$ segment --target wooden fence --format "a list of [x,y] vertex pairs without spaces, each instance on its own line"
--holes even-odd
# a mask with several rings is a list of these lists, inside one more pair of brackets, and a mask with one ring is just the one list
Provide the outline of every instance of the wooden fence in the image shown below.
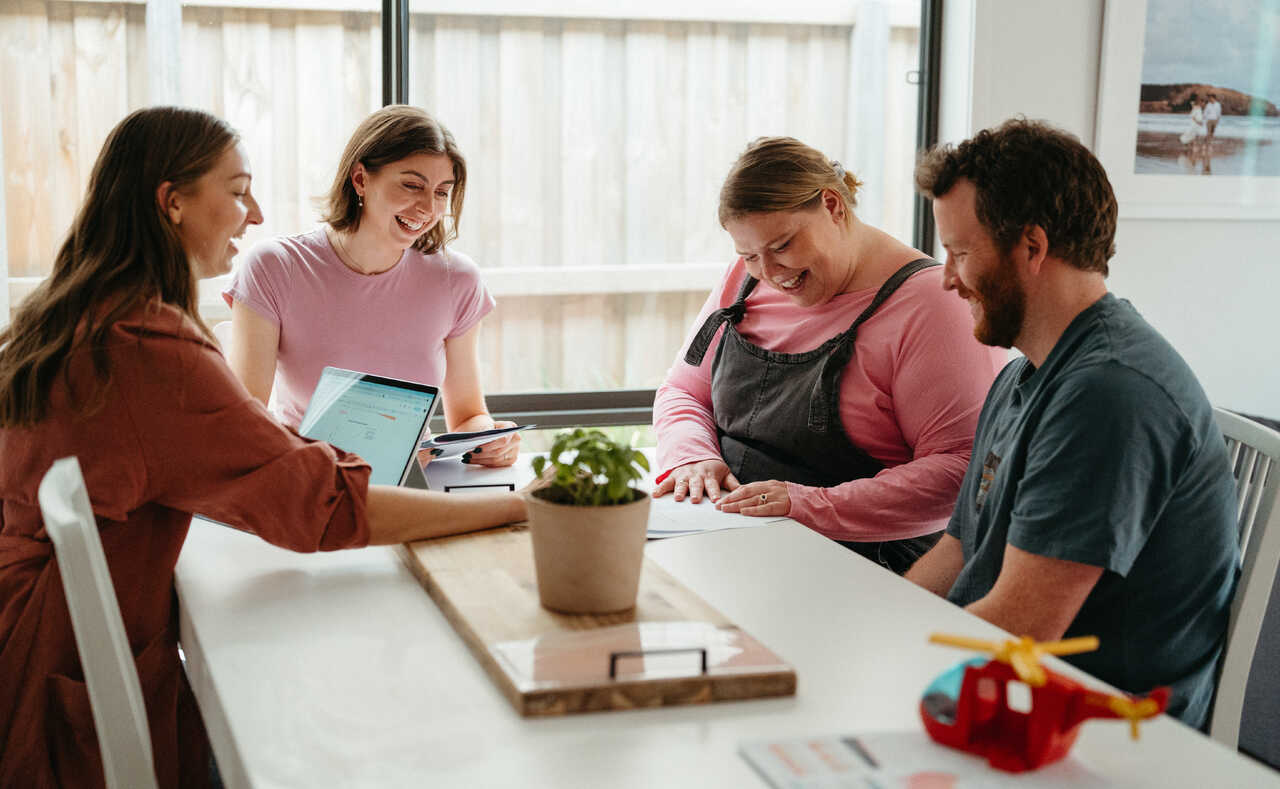
[[[475,257],[501,304],[483,330],[486,386],[493,391],[653,386],[661,380],[708,289],[732,256],[732,244],[715,219],[716,196],[724,174],[747,140],[763,134],[792,134],[849,164],[872,157],[882,169],[882,182],[870,184],[860,212],[903,239],[910,234],[916,91],[904,78],[916,61],[917,31],[913,24],[885,25],[879,72],[855,69],[853,25],[478,16],[414,13],[411,30],[410,98],[449,125],[468,159],[470,180],[457,246]],[[241,131],[255,172],[253,187],[268,219],[249,239],[306,229],[316,221],[315,198],[328,188],[339,152],[354,125],[381,102],[379,15],[371,11],[228,7],[211,0],[209,5],[187,5],[181,10],[180,103],[210,109]],[[151,102],[156,57],[149,60],[145,5],[134,2],[97,3],[80,0],[5,0],[0,10],[0,127],[8,272],[14,302],[43,275],[81,197],[89,169],[108,130],[129,111]],[[861,105],[853,80],[875,80],[874,106]],[[226,316],[211,282],[203,300],[211,320]],[[857,156],[847,153],[854,141],[870,139]]]

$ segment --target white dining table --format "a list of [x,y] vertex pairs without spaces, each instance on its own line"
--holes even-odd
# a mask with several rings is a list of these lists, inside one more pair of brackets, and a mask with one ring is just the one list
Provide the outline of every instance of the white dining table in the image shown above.
[[[317,554],[293,554],[238,531],[196,519],[177,566],[184,661],[227,787],[753,787],[766,785],[738,753],[742,743],[837,734],[898,733],[929,748],[917,711],[921,692],[931,679],[969,654],[925,643],[934,630],[995,639],[1006,634],[794,522],[648,542],[647,556],[795,667],[799,687],[794,697],[534,718],[518,715],[392,548],[382,547]],[[1121,721],[1087,721],[1069,759],[1021,778],[1023,785],[1208,786],[1280,786],[1277,774],[1166,716],[1143,724],[1141,740],[1133,742]],[[1085,675],[1051,658],[1053,667],[1078,678]]]

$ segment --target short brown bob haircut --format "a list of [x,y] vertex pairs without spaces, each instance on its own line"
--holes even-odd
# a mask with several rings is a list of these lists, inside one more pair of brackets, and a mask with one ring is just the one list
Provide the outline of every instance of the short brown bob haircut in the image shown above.
[[1109,274],[1108,260],[1115,254],[1114,240],[1117,220],[1117,202],[1105,171],[1094,155],[1074,136],[1043,122],[1015,118],[955,145],[936,146],[922,154],[914,172],[918,191],[933,199],[945,195],[959,179],[968,179],[977,189],[975,213],[1002,251],[1007,253],[1027,226],[1038,225],[1045,231],[1050,247],[1048,252],[1078,268]]
[[413,247],[427,254],[434,253],[456,238],[465,195],[466,179],[466,164],[452,134],[441,124],[420,108],[408,105],[389,105],[374,112],[361,123],[353,133],[344,150],[327,199],[327,213],[322,219],[335,230],[353,232],[359,228],[361,217],[360,199],[350,179],[356,163],[361,163],[369,172],[374,173],[389,164],[417,154],[438,154],[447,156],[452,162],[454,182],[451,192],[449,213],[414,243]]

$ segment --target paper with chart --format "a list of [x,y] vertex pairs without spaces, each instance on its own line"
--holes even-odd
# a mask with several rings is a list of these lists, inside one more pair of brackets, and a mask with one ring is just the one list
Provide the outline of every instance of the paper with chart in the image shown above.
[[[933,743],[923,731],[880,731],[855,734],[784,738],[744,743],[738,752],[773,789],[961,789],[968,787],[991,789],[1026,787],[1029,774],[1006,773],[991,767],[984,759]],[[1034,772],[1034,784],[1038,787],[1107,787],[1111,783],[1073,757]]]
[[678,502],[670,494],[651,500],[648,536],[652,540],[728,529],[757,527],[788,520],[784,517],[754,517],[733,513],[726,513],[716,509],[714,503],[704,498],[700,504],[694,504],[688,499]]

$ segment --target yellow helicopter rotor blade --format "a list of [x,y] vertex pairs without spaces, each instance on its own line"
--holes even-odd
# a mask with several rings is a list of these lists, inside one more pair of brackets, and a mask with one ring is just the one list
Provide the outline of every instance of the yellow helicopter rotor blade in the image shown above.
[[1159,708],[1155,701],[1151,699],[1146,699],[1135,701],[1126,697],[1114,696],[1108,700],[1108,705],[1112,711],[1121,717],[1129,719],[1132,740],[1139,740],[1139,722],[1156,714]]
[[1084,636],[1050,642],[1041,643],[1036,646],[1042,653],[1061,656],[1093,651],[1099,648],[1099,639],[1095,636]]
[[940,633],[934,633],[929,638],[930,643],[980,651],[995,652],[1001,649],[1001,644],[986,640]]
[[1047,680],[1044,670],[1040,665],[1037,657],[1033,651],[1022,649],[1018,649],[1011,652],[1009,661],[1015,672],[1025,684],[1035,687],[1042,687]]

